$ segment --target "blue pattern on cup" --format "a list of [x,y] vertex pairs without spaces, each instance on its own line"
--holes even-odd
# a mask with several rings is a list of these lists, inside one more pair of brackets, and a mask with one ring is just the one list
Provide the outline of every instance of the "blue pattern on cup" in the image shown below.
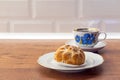
[[81,36],[77,35],[75,37],[76,42],[79,43],[80,41],[80,37]]
[[95,38],[94,34],[88,33],[84,34],[84,35],[80,37],[81,36],[77,35],[75,37],[76,42],[84,45],[90,45],[94,42]]

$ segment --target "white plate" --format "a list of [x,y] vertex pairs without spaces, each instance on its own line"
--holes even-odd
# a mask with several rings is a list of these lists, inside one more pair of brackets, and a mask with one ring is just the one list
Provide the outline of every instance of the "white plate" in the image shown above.
[[86,65],[86,61],[84,64],[78,65],[66,64],[67,63],[58,62],[53,59],[52,62],[54,64],[55,64],[66,67],[70,67],[74,68],[84,66]]
[[48,53],[44,55],[39,57],[38,62],[37,60],[38,64],[39,64],[44,67],[51,69],[52,69],[63,72],[70,72],[68,73],[73,72],[79,72],[83,70],[95,67],[101,65],[104,61],[104,59],[102,58],[103,57],[98,54],[95,54],[91,52],[85,52],[86,62],[85,60],[85,65],[83,66],[79,65],[81,66],[73,67],[69,67],[57,64],[53,62],[54,60],[54,52],[49,52],[51,53]]
[[[103,41],[98,42],[94,47],[87,48],[89,47],[80,47],[85,51],[95,52],[105,47],[106,45],[107,44]],[[65,43],[66,44],[77,46],[78,45],[76,45],[74,40],[71,40]]]

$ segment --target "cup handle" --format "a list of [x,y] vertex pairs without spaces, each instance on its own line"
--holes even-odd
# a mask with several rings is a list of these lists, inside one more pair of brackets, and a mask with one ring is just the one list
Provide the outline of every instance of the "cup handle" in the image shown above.
[[102,39],[98,39],[98,41],[102,41],[106,39],[107,35],[105,32],[101,32],[100,31],[99,36],[102,34],[104,34],[104,38]]

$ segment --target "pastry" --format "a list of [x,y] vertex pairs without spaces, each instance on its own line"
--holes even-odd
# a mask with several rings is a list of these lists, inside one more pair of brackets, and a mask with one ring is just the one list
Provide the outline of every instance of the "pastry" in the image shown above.
[[56,50],[54,57],[54,59],[58,62],[62,62],[67,64],[80,65],[84,63],[85,61],[85,55],[82,49],[79,47],[68,45],[64,45],[60,47]]

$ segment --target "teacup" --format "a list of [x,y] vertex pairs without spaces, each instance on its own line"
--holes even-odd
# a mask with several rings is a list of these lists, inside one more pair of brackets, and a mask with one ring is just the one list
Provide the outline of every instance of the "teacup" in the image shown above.
[[[86,48],[90,47],[94,47],[99,41],[101,41],[105,40],[107,35],[106,34],[105,32],[101,32],[98,28],[76,28],[78,29],[74,29],[73,34],[74,32],[74,37],[76,45],[77,45],[81,47],[88,47]],[[100,34],[104,34],[104,35],[103,39],[99,39]]]

